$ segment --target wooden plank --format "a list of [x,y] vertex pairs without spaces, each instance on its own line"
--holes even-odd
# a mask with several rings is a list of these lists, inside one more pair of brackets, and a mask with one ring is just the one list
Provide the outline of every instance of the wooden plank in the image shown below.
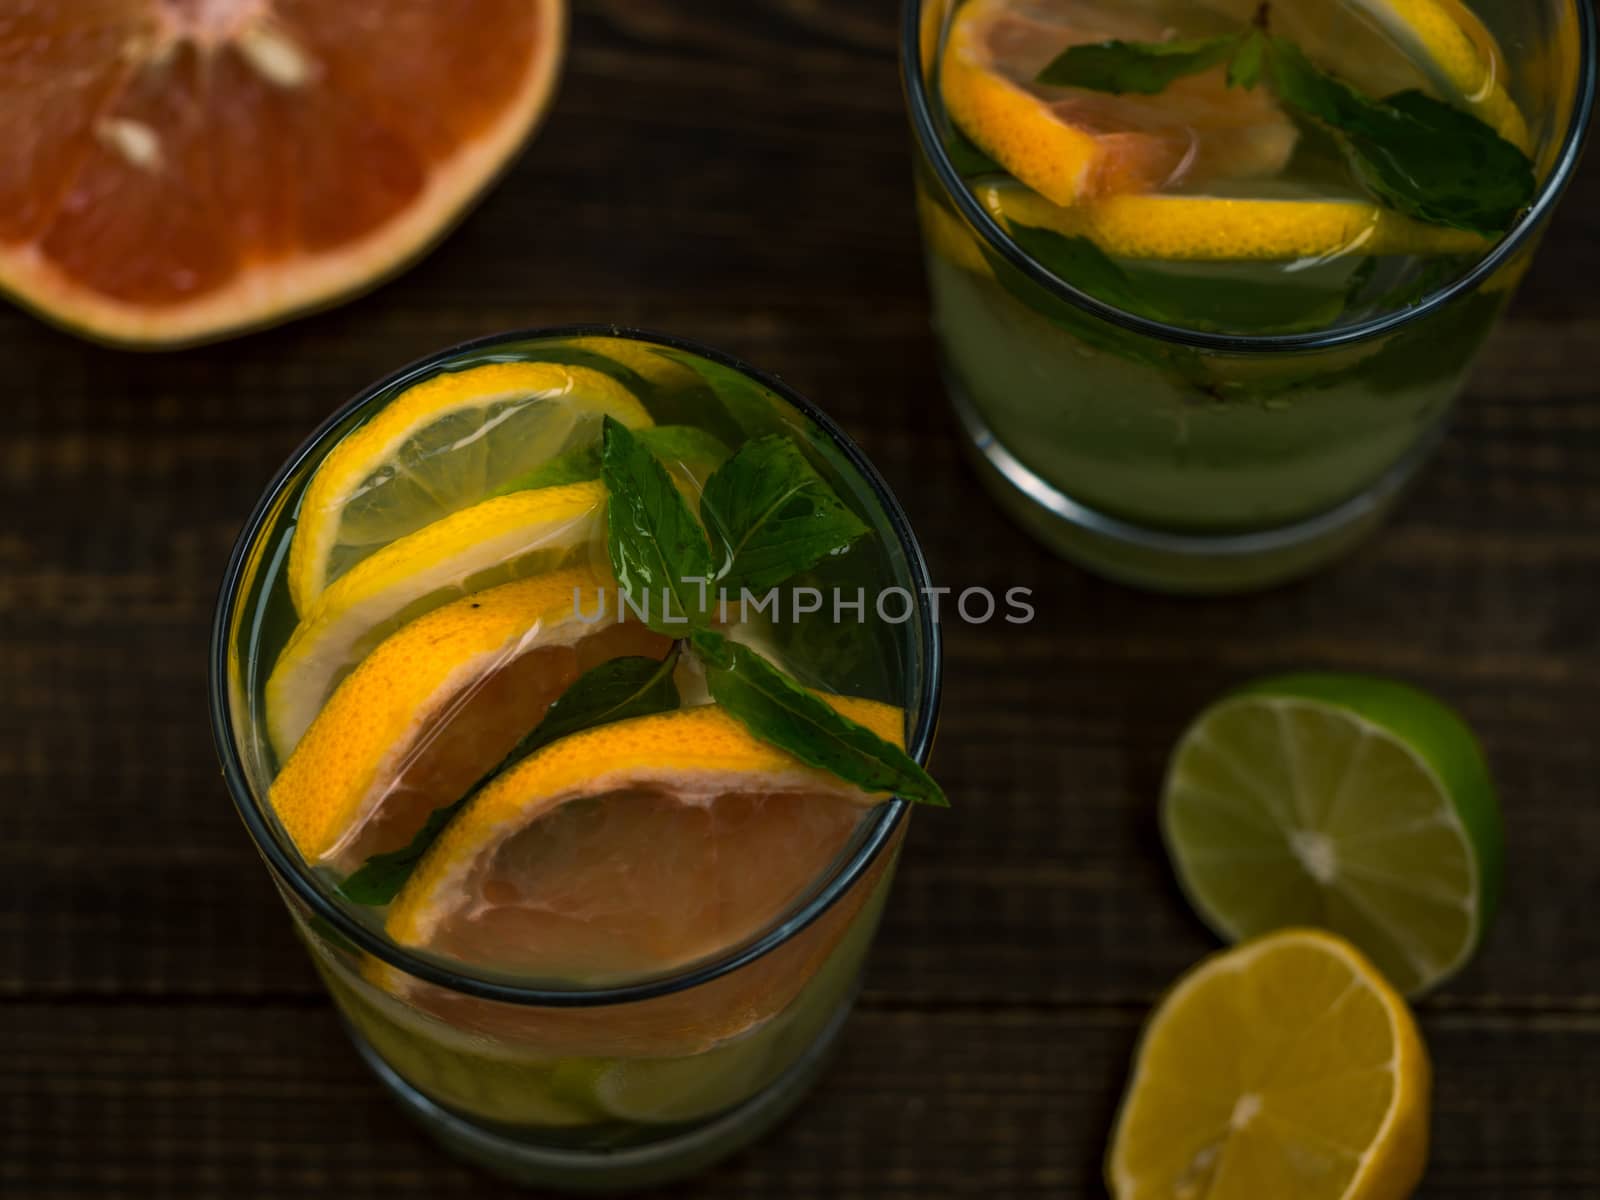
[[[192,1005],[7,1006],[1,1027],[0,1188],[31,1200],[119,1200],[161,1195],[196,1197],[338,1195],[349,1200],[524,1195],[450,1163],[402,1115],[350,1051],[330,1010],[321,1005],[240,1007]],[[948,1197],[990,1195],[1060,1199],[1101,1196],[1098,1166],[1141,1016],[1126,1009],[894,1011],[873,991],[848,1028],[838,1059],[811,1100],[775,1136],[692,1185],[659,1194],[704,1197]],[[1600,1191],[1600,1148],[1590,1136],[1600,1112],[1600,1014],[1546,1018],[1531,1024],[1460,1012],[1436,1015],[1425,1022],[1438,1070],[1432,1168],[1420,1197],[1563,1198]]]

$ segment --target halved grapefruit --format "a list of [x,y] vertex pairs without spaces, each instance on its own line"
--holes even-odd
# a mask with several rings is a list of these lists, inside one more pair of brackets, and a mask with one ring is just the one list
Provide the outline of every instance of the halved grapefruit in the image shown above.
[[522,145],[547,107],[562,54],[567,0],[74,0],[70,3],[0,0],[0,288],[49,319],[101,340],[153,347],[199,342],[278,320],[366,288],[416,257],[456,220]]

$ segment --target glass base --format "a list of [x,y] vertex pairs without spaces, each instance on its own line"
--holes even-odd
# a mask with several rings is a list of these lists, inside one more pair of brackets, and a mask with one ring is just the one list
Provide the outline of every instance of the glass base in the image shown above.
[[758,1140],[791,1113],[825,1069],[854,1003],[854,994],[844,1002],[806,1053],[766,1089],[732,1110],[681,1133],[666,1133],[660,1141],[613,1150],[576,1150],[539,1146],[475,1122],[435,1103],[395,1072],[348,1021],[345,1025],[361,1058],[408,1112],[449,1152],[472,1164],[517,1184],[574,1192],[617,1192],[652,1187],[698,1173]]
[[1105,515],[1073,499],[1027,467],[999,441],[948,368],[942,374],[982,482],[1012,519],[1050,550],[1103,577],[1147,590],[1192,595],[1236,594],[1268,588],[1311,573],[1348,552],[1384,522],[1419,469],[1443,439],[1445,427],[1437,424],[1397,463],[1364,492],[1327,513],[1289,526],[1244,534],[1207,536],[1151,529]]

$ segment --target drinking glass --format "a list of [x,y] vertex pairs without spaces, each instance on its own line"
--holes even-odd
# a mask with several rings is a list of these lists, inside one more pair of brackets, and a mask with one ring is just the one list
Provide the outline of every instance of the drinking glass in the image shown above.
[[[910,615],[782,649],[809,680],[904,707],[908,751],[924,762],[932,741],[940,683],[940,642],[929,607],[926,566],[905,517],[881,477],[832,420],[784,386],[726,355],[676,339],[602,326],[572,327],[494,337],[431,356],[370,387],[331,417],[281,468],[244,526],[223,580],[211,641],[210,702],[214,736],[232,798],[361,1057],[406,1110],[459,1155],[518,1181],[576,1189],[638,1187],[689,1174],[747,1144],[788,1112],[818,1075],[851,1007],[907,822],[907,803],[893,798],[861,819],[850,843],[788,911],[745,941],[679,969],[599,987],[552,985],[395,944],[371,909],[344,901],[331,878],[307,866],[267,801],[276,763],[265,729],[263,683],[295,620],[283,569],[302,492],[329,451],[400,392],[433,375],[493,361],[542,360],[584,364],[627,381],[660,418],[705,425],[732,420],[747,434],[786,432],[804,446],[817,469],[872,531],[870,556],[852,552],[822,564],[811,582],[855,595],[857,587],[902,589],[893,607]],[[666,365],[705,384],[685,392],[653,388],[649,377]]]
[[1351,325],[1304,332],[1246,335],[1181,328],[1107,304],[1029,256],[974,196],[953,162],[934,68],[951,0],[906,0],[901,45],[904,89],[916,143],[915,189],[944,381],[981,479],[1008,513],[1048,547],[1107,577],[1158,590],[1219,594],[1263,587],[1309,572],[1344,552],[1381,522],[1438,444],[1475,358],[1522,276],[1578,161],[1596,88],[1596,17],[1584,0],[1472,0],[1471,7],[1506,52],[1510,93],[1529,120],[1539,184],[1536,199],[1510,232],[1468,272],[1413,305]]

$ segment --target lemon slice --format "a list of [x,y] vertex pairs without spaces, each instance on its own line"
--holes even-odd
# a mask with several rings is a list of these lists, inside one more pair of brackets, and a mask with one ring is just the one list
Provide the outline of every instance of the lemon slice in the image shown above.
[[[863,813],[879,800],[760,741],[718,706],[704,706],[608,724],[561,739],[508,769],[476,795],[434,843],[390,908],[385,928],[395,942],[534,977],[587,982],[635,977],[692,962],[754,935],[798,901],[847,847]],[[829,696],[836,708],[889,740],[903,736],[902,711],[873,702]]]
[[395,541],[362,561],[327,588],[294,631],[275,665],[266,685],[267,728],[273,748],[282,760],[288,757],[342,678],[377,644],[406,622],[465,594],[589,559],[604,530],[605,489],[598,481],[514,493],[461,511]]
[[1108,1184],[1116,1200],[1169,1200],[1185,1196],[1217,1200],[1405,1200],[1413,1194],[1426,1163],[1431,1072],[1424,1046],[1408,1008],[1375,967],[1348,943],[1320,932],[1291,929],[1212,957],[1184,977],[1155,1012],[1144,1032],[1107,1161]]
[[382,642],[333,693],[272,785],[269,801],[306,861],[348,873],[373,855],[405,847],[435,809],[455,802],[507,755],[523,735],[538,725],[548,707],[586,670],[612,658],[633,654],[663,658],[671,642],[636,622],[618,623],[615,608],[599,599],[608,577],[584,565],[506,584],[458,600],[407,624]]
[[385,545],[491,496],[504,483],[527,473],[561,453],[598,439],[603,416],[611,416],[632,428],[651,425],[651,417],[627,388],[600,371],[545,362],[506,362],[437,375],[404,391],[366,424],[341,441],[320,465],[302,500],[288,564],[288,584],[297,611],[304,617],[327,586]]
[[1163,41],[1167,27],[1150,12],[1112,0],[971,0],[957,9],[948,32],[938,80],[947,112],[966,135],[1011,174],[1057,205],[1071,205],[1096,196],[1160,190],[1181,177],[1189,191],[1215,181],[1272,177],[1283,171],[1298,141],[1298,130],[1265,89],[1228,88],[1224,67],[1179,80],[1157,96],[1111,95],[1082,89],[1032,86],[1035,75],[1066,47],[1117,38],[1136,41]]
[[1173,261],[1290,261],[1340,254],[1380,255],[1403,254],[1438,255],[1483,252],[1491,243],[1479,234],[1419,223],[1399,213],[1361,200],[1266,199],[1150,194],[1111,196],[1066,208],[1051,203],[1025,187],[1010,183],[976,185],[974,195],[1002,225],[1043,228],[1071,237],[1087,237],[1113,257]]

